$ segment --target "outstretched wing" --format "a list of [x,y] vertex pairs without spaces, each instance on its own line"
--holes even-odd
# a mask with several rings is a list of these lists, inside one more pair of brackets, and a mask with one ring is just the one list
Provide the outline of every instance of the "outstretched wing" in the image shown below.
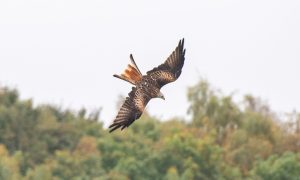
[[147,104],[151,98],[145,94],[143,89],[139,88],[133,87],[131,92],[127,95],[130,95],[126,99],[118,113],[118,114],[113,122],[109,127],[110,128],[111,128],[109,132],[111,132],[119,128],[122,130],[130,125],[137,119],[141,116]]
[[148,75],[157,82],[160,87],[160,88],[166,84],[174,81],[177,80],[181,73],[182,68],[184,64],[185,57],[184,40],[183,38],[182,40],[180,40],[178,45],[176,48],[164,63],[153,69],[147,72],[147,76]]

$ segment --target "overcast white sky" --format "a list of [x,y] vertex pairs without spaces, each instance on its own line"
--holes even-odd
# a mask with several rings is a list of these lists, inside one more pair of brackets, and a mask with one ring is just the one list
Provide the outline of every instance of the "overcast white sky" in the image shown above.
[[35,104],[46,103],[56,104],[77,109],[84,106],[89,109],[103,107],[101,118],[107,123],[112,121],[117,112],[115,105],[119,94],[126,95],[131,90],[131,85],[112,77],[113,73],[121,73],[129,61],[129,53],[133,54],[140,69],[144,73],[163,62],[177,45],[179,38],[186,38],[186,60],[182,75],[176,82],[164,87],[162,91],[165,95],[166,101],[155,99],[148,104],[148,109],[152,114],[164,119],[174,116],[185,116],[188,105],[186,98],[187,87],[196,83],[200,76],[207,78],[212,84],[227,93],[236,91],[238,96],[248,93],[259,96],[268,101],[272,108],[278,112],[287,112],[300,107],[300,0],[199,0],[195,1],[155,0],[148,1],[138,0],[81,0],[0,0],[0,83],[20,90],[22,98],[33,98]]

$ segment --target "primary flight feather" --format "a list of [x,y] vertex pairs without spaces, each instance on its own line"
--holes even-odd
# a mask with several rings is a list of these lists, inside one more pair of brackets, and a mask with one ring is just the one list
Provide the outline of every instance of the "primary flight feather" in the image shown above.
[[164,97],[160,90],[163,86],[178,79],[181,73],[185,58],[184,39],[182,39],[176,48],[164,63],[153,69],[147,72],[146,75],[142,75],[135,62],[131,54],[130,57],[131,62],[125,70],[121,75],[115,75],[113,76],[126,81],[134,85],[134,86],[123,104],[120,109],[116,117],[113,122],[109,127],[111,132],[119,128],[122,130],[130,125],[141,116],[148,102],[153,98],[160,98],[164,99]]

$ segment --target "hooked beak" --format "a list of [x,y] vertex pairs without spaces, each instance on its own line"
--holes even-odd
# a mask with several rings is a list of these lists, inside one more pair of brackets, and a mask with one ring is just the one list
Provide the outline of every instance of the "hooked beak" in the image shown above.
[[160,92],[159,96],[158,97],[164,100],[165,100],[165,99],[164,95]]

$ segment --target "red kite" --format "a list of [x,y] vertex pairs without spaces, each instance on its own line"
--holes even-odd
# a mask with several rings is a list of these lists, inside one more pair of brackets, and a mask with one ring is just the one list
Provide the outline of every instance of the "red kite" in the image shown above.
[[130,125],[141,116],[148,102],[153,98],[158,98],[165,99],[163,95],[160,90],[163,86],[176,80],[177,80],[181,73],[185,58],[184,39],[182,39],[176,48],[164,63],[153,69],[148,71],[146,75],[142,75],[135,62],[132,55],[130,54],[131,65],[129,63],[126,70],[120,75],[112,75],[115,77],[119,78],[128,82],[134,85],[132,89],[118,113],[118,114],[113,122],[109,127],[111,132],[119,128],[122,130]]

